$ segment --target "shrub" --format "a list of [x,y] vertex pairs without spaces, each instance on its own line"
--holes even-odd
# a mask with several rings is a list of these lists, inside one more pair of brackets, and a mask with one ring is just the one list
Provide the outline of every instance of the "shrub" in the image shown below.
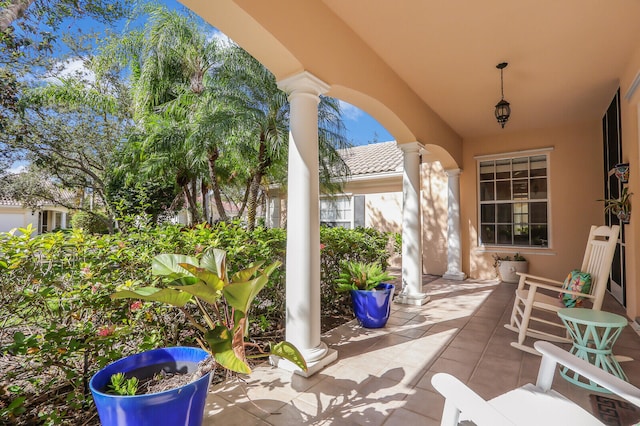
[[[227,250],[228,264],[242,270],[253,262],[285,262],[286,230],[259,228],[250,233],[238,223],[221,223],[213,227],[203,224],[190,229],[169,225],[155,227],[145,224],[128,227],[126,232],[109,235],[92,234],[85,229],[75,229],[70,232],[54,232],[31,237],[33,229],[23,229],[19,236],[0,232],[0,325],[0,358],[4,368],[0,388],[9,392],[0,394],[0,423],[31,424],[81,424],[77,416],[92,415],[92,403],[87,381],[99,368],[123,356],[160,346],[195,345],[194,336],[185,325],[185,315],[166,307],[139,301],[110,300],[109,296],[118,287],[152,285],[158,278],[151,275],[151,260],[160,253],[175,253],[198,256],[209,246]],[[347,306],[347,301],[335,291],[334,282],[339,273],[341,260],[385,263],[389,255],[385,248],[390,235],[369,229],[321,228],[321,273],[322,310],[325,315]],[[250,313],[252,338],[273,337],[283,331],[285,314],[285,268],[278,268],[271,276],[269,283],[257,297]]]
[[109,232],[108,226],[109,220],[106,216],[98,213],[90,213],[82,211],[74,213],[71,219],[71,224],[73,229],[82,229],[91,234],[105,234]]

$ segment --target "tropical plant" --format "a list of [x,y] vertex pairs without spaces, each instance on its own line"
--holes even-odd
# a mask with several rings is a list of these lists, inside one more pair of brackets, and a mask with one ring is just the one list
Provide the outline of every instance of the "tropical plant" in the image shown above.
[[[270,351],[260,347],[257,354],[248,355],[245,349],[247,345],[257,346],[245,340],[249,328],[248,313],[254,299],[267,283],[271,273],[282,264],[278,260],[261,270],[262,262],[251,264],[245,269],[238,271],[229,279],[227,274],[226,251],[209,247],[200,258],[176,254],[162,254],[155,257],[152,263],[152,274],[166,279],[169,285],[165,287],[144,287],[136,290],[124,289],[112,294],[112,299],[129,298],[166,303],[182,310],[197,334],[196,339],[203,349],[208,350],[214,358],[216,363],[229,371],[246,374],[252,373],[247,361],[249,359],[274,355],[287,359],[306,371],[306,362],[298,350],[290,343],[285,341],[270,345]],[[200,314],[198,319],[185,306],[190,303],[195,304]]]
[[339,277],[335,282],[338,291],[363,290],[375,290],[376,287],[383,282],[394,278],[385,272],[380,264],[376,262],[368,263],[363,262],[343,261],[341,264],[341,271]]
[[[238,46],[233,45],[223,50],[224,63],[220,69],[219,81],[225,87],[227,99],[233,100],[242,119],[237,131],[243,138],[235,145],[246,161],[239,165],[242,170],[248,169],[246,192],[247,225],[250,230],[255,227],[260,190],[268,183],[277,182],[283,185],[286,174],[286,161],[288,153],[289,123],[290,106],[287,94],[279,89],[274,75],[247,52]],[[349,170],[338,151],[350,146],[345,137],[345,128],[341,118],[340,106],[338,100],[328,97],[320,97],[318,108],[318,138],[320,182],[325,192],[334,192],[340,189],[341,183],[336,177],[347,178]]]
[[526,261],[526,258],[518,253],[513,254],[513,260],[510,255],[500,255],[496,253],[492,256],[494,260],[494,267],[498,267],[502,261]]
[[621,192],[619,198],[609,199],[600,199],[597,201],[604,201],[604,209],[605,213],[609,212],[616,216],[622,220],[626,220],[631,212],[631,208],[630,197],[634,193],[629,193],[627,187],[624,187]]

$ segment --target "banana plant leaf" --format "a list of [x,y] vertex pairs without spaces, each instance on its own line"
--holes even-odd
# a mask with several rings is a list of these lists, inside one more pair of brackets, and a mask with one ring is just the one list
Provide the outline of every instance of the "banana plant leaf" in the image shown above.
[[244,361],[237,357],[233,349],[233,336],[231,330],[219,325],[213,329],[208,331],[205,335],[205,339],[208,343],[215,359],[221,366],[232,371],[244,374],[251,374],[251,369]]
[[271,354],[289,360],[302,369],[306,371],[307,369],[307,365],[305,360],[297,348],[293,345],[287,341],[283,341],[271,346]]
[[200,280],[201,280],[210,288],[215,291],[221,291],[225,284],[215,273],[207,269],[190,264],[184,263],[180,263],[179,266],[183,268]]
[[199,265],[198,259],[192,256],[189,256],[177,254],[160,254],[153,258],[152,263],[152,274],[158,276],[163,276],[168,278],[183,285],[194,284],[198,279],[194,277],[179,265],[182,263],[185,264],[189,264],[197,266]]
[[170,287],[173,289],[185,292],[197,297],[206,302],[213,305],[222,297],[222,290],[213,289],[201,281],[197,283],[192,285],[184,286]]
[[224,250],[216,249],[211,249],[205,251],[200,262],[200,267],[207,269],[215,274],[226,284],[228,281],[226,266],[226,253]]
[[160,289],[153,287],[143,287],[135,290],[124,290],[116,292],[111,295],[111,299],[121,299],[125,298],[134,299],[138,299],[166,303],[178,307],[183,307],[193,297],[189,293],[169,288]]

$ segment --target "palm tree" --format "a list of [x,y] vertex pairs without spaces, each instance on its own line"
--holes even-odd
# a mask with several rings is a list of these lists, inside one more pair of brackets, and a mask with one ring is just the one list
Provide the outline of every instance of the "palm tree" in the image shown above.
[[[289,104],[286,94],[278,88],[274,75],[254,58],[238,46],[232,46],[226,50],[220,78],[232,99],[238,105],[243,117],[242,130],[246,136],[242,150],[251,154],[244,157],[253,160],[249,167],[249,179],[246,196],[247,216],[247,225],[250,230],[255,227],[257,209],[260,190],[266,183],[265,178],[270,177],[272,181],[277,175],[284,177],[288,148]],[[334,190],[339,188],[331,177],[348,175],[348,168],[336,150],[349,146],[344,135],[345,129],[340,117],[339,103],[334,99],[322,96],[319,108],[319,134],[321,174],[321,180],[326,188]]]
[[132,32],[120,42],[115,56],[131,67],[133,100],[136,121],[147,136],[144,146],[150,154],[147,161],[164,164],[149,165],[148,171],[173,168],[176,180],[182,189],[194,222],[200,221],[203,216],[197,207],[197,199],[194,182],[201,182],[203,205],[208,187],[213,187],[219,214],[223,220],[227,219],[219,194],[219,185],[217,181],[216,164],[219,157],[219,143],[232,125],[234,116],[218,96],[215,84],[210,83],[215,73],[215,67],[219,60],[219,48],[215,39],[208,38],[191,17],[160,7],[152,7],[150,11],[150,19],[142,32]]

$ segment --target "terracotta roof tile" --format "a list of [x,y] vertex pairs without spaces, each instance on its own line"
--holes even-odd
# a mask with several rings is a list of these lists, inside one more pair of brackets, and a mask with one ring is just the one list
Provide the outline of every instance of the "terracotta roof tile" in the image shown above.
[[341,151],[341,155],[349,167],[353,176],[358,175],[380,173],[397,171],[401,171],[403,167],[403,155],[401,149],[398,148],[395,141],[357,146]]

